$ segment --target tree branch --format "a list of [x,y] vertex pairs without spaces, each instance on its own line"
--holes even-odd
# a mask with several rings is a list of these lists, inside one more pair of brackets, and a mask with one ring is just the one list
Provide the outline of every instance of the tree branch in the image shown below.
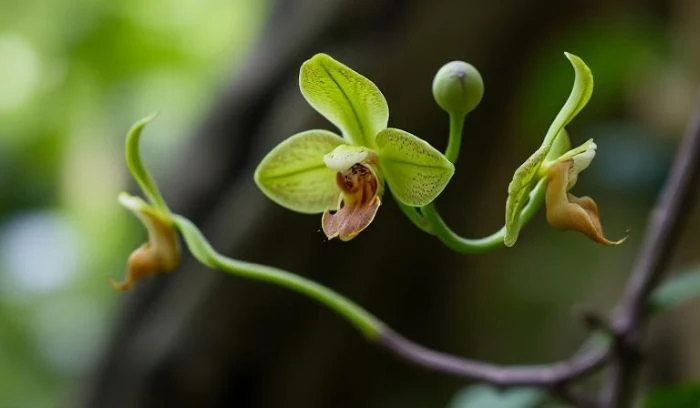
[[645,314],[648,297],[659,282],[678,241],[683,224],[683,215],[689,211],[694,203],[700,180],[700,99],[677,154],[670,175],[656,206],[652,212],[646,236],[628,284],[622,304],[616,316],[614,325],[618,331],[625,332],[631,331],[633,327],[638,325]]
[[607,362],[609,355],[609,350],[605,348],[594,349],[582,354],[577,354],[567,360],[546,365],[528,366],[501,366],[478,361],[461,358],[429,349],[413,342],[403,337],[390,329],[385,329],[377,342],[393,353],[407,361],[430,370],[448,374],[467,379],[488,383],[499,386],[520,386],[524,385],[545,386],[554,389],[566,383],[595,371]]
[[683,225],[683,215],[689,211],[694,203],[700,178],[700,101],[698,101],[694,115],[687,129],[682,143],[679,148],[668,180],[651,215],[646,235],[627,286],[624,296],[613,321],[613,329],[617,335],[618,341],[615,347],[616,358],[602,395],[603,407],[627,406],[633,395],[635,379],[635,374],[640,363],[640,348],[644,335],[646,311],[648,298],[663,276],[678,241]]

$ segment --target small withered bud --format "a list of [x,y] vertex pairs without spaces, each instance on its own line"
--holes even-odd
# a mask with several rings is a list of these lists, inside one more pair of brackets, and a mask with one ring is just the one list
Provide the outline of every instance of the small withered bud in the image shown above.
[[442,66],[434,77],[432,88],[434,99],[440,107],[451,115],[460,116],[464,116],[475,108],[480,102],[484,93],[484,86],[482,77],[476,68],[470,64],[462,61],[452,61]]
[[132,197],[124,194],[119,197],[120,202],[137,216],[148,230],[149,240],[131,253],[127,261],[126,270],[126,279],[119,283],[110,278],[112,288],[122,291],[128,290],[139,280],[156,274],[170,272],[178,266],[180,261],[180,248],[177,233],[168,219],[162,214],[137,197]]

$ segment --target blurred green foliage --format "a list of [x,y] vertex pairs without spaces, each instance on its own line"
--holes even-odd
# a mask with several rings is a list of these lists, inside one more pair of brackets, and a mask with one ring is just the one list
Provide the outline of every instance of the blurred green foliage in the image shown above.
[[133,120],[158,109],[162,119],[145,147],[157,174],[163,175],[174,161],[164,159],[178,154],[197,119],[207,111],[217,87],[229,81],[238,61],[247,51],[261,23],[267,3],[250,0],[190,0],[120,1],[0,0],[0,16],[0,362],[0,407],[48,407],[69,399],[106,337],[112,308],[119,295],[109,289],[107,276],[121,277],[126,254],[142,240],[143,232],[116,203],[116,194],[129,183],[123,163],[123,136]]
[[682,272],[669,278],[658,287],[656,288],[651,297],[649,307],[652,312],[661,312],[673,310],[687,303],[700,295],[700,268],[696,267],[688,271]]
[[695,408],[700,407],[700,383],[696,382],[658,388],[649,393],[643,404],[643,408]]
[[476,384],[471,386],[466,387],[456,394],[448,406],[448,408],[533,408],[538,406],[542,406],[542,402],[545,398],[546,394],[544,390],[539,388],[524,387],[514,388],[506,390],[500,390],[489,385],[481,384]]

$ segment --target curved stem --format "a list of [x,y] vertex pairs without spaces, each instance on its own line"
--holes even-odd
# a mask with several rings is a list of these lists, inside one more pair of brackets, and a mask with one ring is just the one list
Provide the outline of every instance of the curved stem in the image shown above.
[[545,365],[529,366],[501,366],[464,358],[426,348],[399,335],[358,305],[330,289],[305,278],[274,267],[231,259],[217,252],[193,223],[183,216],[172,214],[172,219],[194,257],[206,266],[223,271],[232,275],[273,284],[295,291],[316,300],[342,316],[364,334],[367,339],[385,348],[405,360],[427,369],[464,378],[503,386],[526,385],[544,386],[556,390],[570,381],[591,373],[603,366],[608,361],[610,354],[610,345],[578,354],[567,360]]
[[[471,239],[462,237],[449,228],[438,212],[434,203],[421,208],[421,212],[426,220],[431,224],[433,232],[444,244],[454,251],[462,253],[481,253],[504,245],[505,227],[486,237],[475,239]],[[543,203],[546,186],[545,180],[541,180],[530,194],[530,198],[527,204],[521,212],[520,219],[521,226],[529,222]]]
[[482,238],[472,239],[462,237],[457,234],[447,225],[438,212],[434,204],[434,202],[424,207],[421,207],[421,211],[426,220],[430,222],[433,227],[435,235],[448,247],[456,252],[465,253],[480,253],[503,246],[503,239],[505,232],[505,227],[490,235]]
[[[434,202],[418,209],[403,204],[393,196],[402,212],[421,230],[432,235],[436,235],[444,244],[454,251],[462,253],[482,253],[503,246],[506,230],[505,226],[489,236],[473,239],[462,237],[450,229],[437,210]],[[450,114],[449,138],[447,147],[444,155],[454,164],[457,160],[460,149],[465,116]],[[521,226],[528,222],[542,205],[546,186],[542,179],[531,193],[528,203],[521,212],[520,220]]]
[[458,158],[460,150],[465,116],[463,115],[455,115],[450,112],[449,117],[450,124],[449,127],[449,135],[448,144],[445,151],[445,157],[454,164]]
[[174,222],[180,231],[189,249],[195,258],[207,266],[235,275],[280,286],[305,295],[326,306],[347,320],[370,340],[376,340],[382,331],[384,325],[375,317],[355,303],[330,289],[308,279],[274,267],[231,259],[217,252],[209,243],[198,228],[188,219],[176,214],[172,214]]
[[393,199],[397,204],[406,217],[416,226],[423,231],[429,234],[434,235],[434,231],[433,225],[424,218],[421,214],[416,207],[412,207],[404,204],[399,201],[392,192]]

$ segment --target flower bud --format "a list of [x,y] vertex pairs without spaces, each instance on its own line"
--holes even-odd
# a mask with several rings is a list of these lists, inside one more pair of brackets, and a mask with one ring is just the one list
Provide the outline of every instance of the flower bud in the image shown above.
[[464,116],[475,108],[482,99],[484,91],[484,86],[482,78],[477,69],[470,64],[462,61],[453,61],[444,65],[437,73],[433,81],[432,87],[433,95],[438,105],[444,110],[452,115]]

